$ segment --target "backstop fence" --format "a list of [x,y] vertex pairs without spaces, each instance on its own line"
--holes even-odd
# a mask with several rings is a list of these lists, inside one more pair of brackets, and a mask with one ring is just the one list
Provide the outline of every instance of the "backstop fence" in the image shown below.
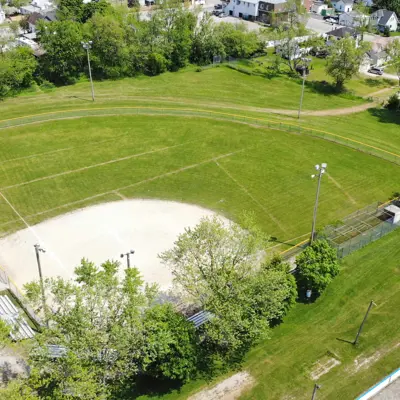
[[394,216],[390,212],[386,210],[387,206],[392,204],[400,207],[400,199],[396,199],[389,202],[381,204],[375,203],[355,212],[344,219],[341,224],[327,226],[319,236],[325,238],[337,251],[338,257],[342,258],[363,247],[370,243],[379,239],[399,227],[400,223],[394,223]]

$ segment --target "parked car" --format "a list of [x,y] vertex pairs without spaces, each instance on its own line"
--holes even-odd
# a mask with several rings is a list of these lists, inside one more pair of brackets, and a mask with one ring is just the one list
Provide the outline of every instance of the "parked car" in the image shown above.
[[195,3],[197,5],[205,5],[205,0],[196,0]]
[[211,13],[214,15],[218,17],[219,15],[223,13],[223,11],[221,10],[215,10]]
[[383,75],[383,69],[378,67],[372,67],[367,71],[370,73],[378,75]]
[[224,18],[228,16],[228,15],[223,12],[222,11],[219,15],[219,18]]
[[216,4],[215,6],[214,4],[214,9],[217,10],[222,10],[223,7],[222,4]]

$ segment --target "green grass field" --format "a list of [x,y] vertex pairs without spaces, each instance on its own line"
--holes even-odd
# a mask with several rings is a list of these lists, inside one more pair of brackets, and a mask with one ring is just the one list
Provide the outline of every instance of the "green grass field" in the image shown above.
[[[92,104],[88,82],[47,92],[28,93],[3,102],[0,124],[0,191],[30,225],[91,204],[130,198],[159,198],[197,204],[217,211],[234,220],[244,210],[253,211],[261,228],[280,241],[296,242],[309,235],[316,185],[310,177],[315,163],[328,162],[328,174],[323,179],[318,219],[320,227],[342,218],[354,211],[376,201],[384,201],[400,188],[400,166],[387,160],[400,157],[399,117],[377,107],[354,114],[317,117],[303,116],[299,122],[295,115],[301,88],[299,80],[280,77],[269,79],[244,74],[225,67],[196,72],[192,69],[151,78],[139,78],[95,83],[96,101]],[[272,338],[256,348],[248,355],[245,365],[256,378],[257,384],[244,399],[300,399],[309,397],[313,384],[309,376],[315,362],[328,359],[331,352],[342,363],[320,378],[325,388],[318,393],[319,398],[353,398],[396,366],[400,349],[391,350],[398,339],[398,324],[393,311],[399,308],[398,231],[346,259],[342,273],[324,295],[313,305],[296,305],[282,325],[273,330]],[[360,98],[321,94],[307,87],[303,110],[336,109],[368,104]],[[371,297],[378,303],[358,349],[336,340],[336,336],[351,339]],[[25,227],[6,201],[0,197],[0,235]],[[367,82],[360,79],[348,83],[358,95],[367,95],[388,85],[384,82]],[[381,353],[372,367],[354,371],[354,358],[372,356],[376,350]],[[204,382],[192,382],[180,392],[166,395],[165,400],[185,399]],[[335,134],[360,143],[360,151],[330,141]],[[325,139],[298,132],[298,125],[327,132]],[[291,133],[280,129],[280,122],[294,125]],[[287,115],[276,115],[271,110],[293,110]],[[320,65],[312,73],[317,80],[321,70]],[[366,152],[377,147],[376,157]]]
[[[322,386],[318,393],[318,399],[347,400],[353,399],[399,366],[400,351],[399,340],[400,321],[398,317],[398,310],[400,306],[400,229],[344,259],[340,274],[321,297],[313,304],[297,304],[290,312],[281,325],[273,329],[271,339],[264,342],[250,351],[243,365],[255,378],[257,383],[252,390],[242,396],[243,400],[297,399],[301,400],[311,398],[314,382],[310,374],[317,374],[333,359],[341,362],[315,380]],[[357,346],[337,339],[353,341],[371,299],[378,305],[372,309]],[[186,385],[180,392],[173,392],[164,396],[163,400],[184,400],[197,389],[195,383]],[[160,397],[143,396],[141,400]]]

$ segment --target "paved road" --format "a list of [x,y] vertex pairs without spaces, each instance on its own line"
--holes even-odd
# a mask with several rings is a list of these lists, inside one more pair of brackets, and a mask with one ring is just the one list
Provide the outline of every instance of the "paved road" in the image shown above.
[[397,379],[383,390],[375,396],[374,395],[373,400],[399,400],[400,398],[400,379]]

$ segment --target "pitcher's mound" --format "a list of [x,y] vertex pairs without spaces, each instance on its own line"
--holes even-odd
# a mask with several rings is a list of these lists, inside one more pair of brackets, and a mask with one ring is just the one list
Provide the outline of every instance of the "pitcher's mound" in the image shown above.
[[170,271],[160,263],[157,255],[162,252],[171,248],[178,235],[183,232],[184,228],[196,225],[202,217],[215,215],[212,211],[196,206],[177,202],[153,200],[126,200],[93,206],[69,213],[38,224],[29,229],[21,230],[0,240],[0,264],[19,287],[28,282],[38,279],[38,271],[33,244],[40,243],[47,253],[41,253],[43,276],[61,276],[65,278],[72,278],[74,269],[83,257],[99,264],[109,259],[120,260],[125,269],[127,258],[121,259],[120,255],[134,249],[135,254],[131,256],[131,266],[136,266],[142,274],[144,280],[149,283],[157,283],[164,289],[171,285],[172,279]]

